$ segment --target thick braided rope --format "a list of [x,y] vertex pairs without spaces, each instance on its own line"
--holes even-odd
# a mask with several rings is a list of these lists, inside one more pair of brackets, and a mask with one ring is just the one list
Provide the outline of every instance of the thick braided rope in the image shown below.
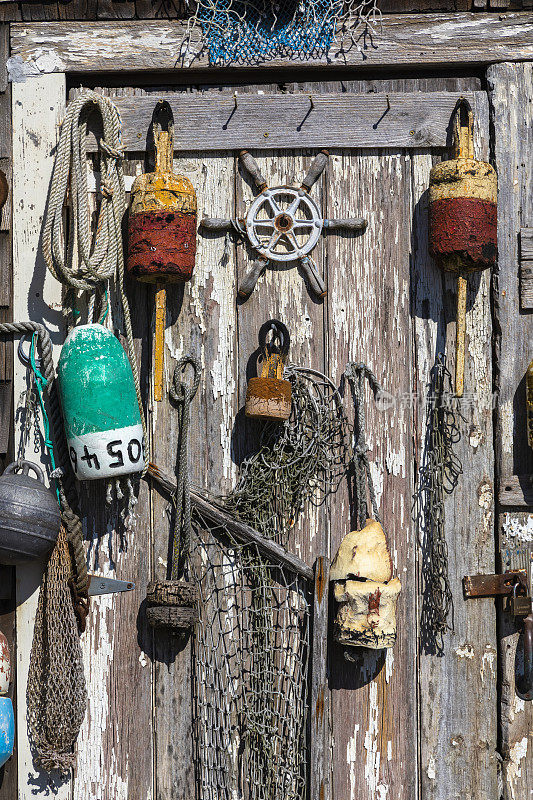
[[57,455],[57,463],[61,470],[61,474],[56,476],[59,482],[62,505],[62,516],[67,532],[67,537],[73,552],[75,564],[75,581],[78,594],[87,596],[89,582],[88,578],[81,520],[79,515],[77,490],[68,455],[62,420],[61,409],[56,385],[52,354],[52,344],[47,330],[42,324],[33,322],[22,322],[18,323],[0,323],[0,334],[11,334],[38,333],[43,371],[47,383],[46,386],[55,448]]
[[373,372],[363,363],[347,363],[345,374],[353,395],[355,411],[355,430],[356,440],[353,455],[353,465],[354,471],[356,516],[359,531],[365,526],[368,517],[367,490],[371,503],[374,517],[379,523],[380,520],[367,452],[366,433],[366,416],[364,396],[364,386],[366,377],[375,396],[382,390]]
[[[117,281],[122,306],[125,331],[143,429],[145,445],[149,446],[141,397],[140,382],[134,347],[134,343],[129,304],[124,289],[124,256],[122,238],[122,222],[126,209],[124,178],[122,164],[121,123],[119,113],[110,99],[90,90],[84,90],[68,106],[62,127],[51,180],[50,193],[43,230],[42,247],[46,265],[55,278],[68,287],[69,293],[80,291],[90,293],[89,308],[94,307],[95,294],[100,296],[100,323],[105,319],[109,302],[103,302],[108,281]],[[99,143],[101,171],[100,200],[95,232],[92,236],[87,181],[88,162],[86,150],[87,122],[95,107],[100,112],[103,128],[103,136]],[[67,242],[65,239],[64,211],[69,197],[73,206]]]
[[[192,356],[184,356],[178,362],[174,370],[172,383],[169,390],[170,397],[178,404],[178,443],[177,488],[175,498],[176,509],[173,536],[173,550],[171,576],[171,580],[179,580],[183,575],[185,564],[189,554],[191,534],[191,514],[190,485],[188,467],[188,435],[190,419],[190,406],[199,386],[201,371],[200,363]],[[191,365],[193,372],[193,382],[189,387],[182,378],[187,365]]]

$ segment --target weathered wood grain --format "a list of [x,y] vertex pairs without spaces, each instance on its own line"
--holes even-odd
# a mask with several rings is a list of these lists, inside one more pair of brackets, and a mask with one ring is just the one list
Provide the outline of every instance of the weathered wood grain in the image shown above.
[[[54,348],[54,359],[56,363],[63,332],[61,313],[61,287],[48,273],[39,250],[39,242],[58,131],[57,124],[65,106],[65,77],[60,75],[40,76],[35,84],[17,84],[12,90],[13,154],[15,180],[13,184],[13,316],[16,321],[31,320],[44,323],[50,332]],[[59,782],[34,766],[28,736],[26,710],[26,688],[36,606],[44,564],[38,562],[17,568],[16,583],[17,608],[16,617],[17,639],[17,719],[18,797],[22,800],[30,793],[35,798],[48,797],[53,790],[58,800],[66,800],[71,797],[71,781]],[[14,366],[14,395],[16,403],[26,386],[26,367],[16,358]],[[43,453],[40,459],[43,468],[47,473],[47,458]],[[47,103],[43,105],[42,96],[47,96]],[[16,448],[20,431],[16,430]]]
[[309,797],[325,799],[331,797],[330,774],[331,770],[330,751],[329,693],[327,682],[327,659],[329,624],[328,614],[329,602],[329,560],[320,555],[315,562],[313,609],[313,632],[311,658],[310,728],[310,780]]
[[[148,485],[137,476],[134,485],[138,500],[132,525],[126,530],[120,517],[121,506],[117,503],[106,504],[104,482],[81,485],[81,499],[90,570],[105,576],[135,582],[135,590],[121,594],[102,595],[91,600],[91,608],[82,642],[88,691],[88,709],[78,742],[78,764],[73,787],[73,800],[150,800],[154,797],[153,786],[152,670],[150,661],[151,639],[142,610],[142,603],[150,576],[150,498]],[[137,362],[140,368],[142,395],[147,396],[147,355],[143,347],[149,321],[143,288],[133,283],[128,289],[131,307]],[[117,299],[113,293],[113,320],[117,329],[122,330],[122,315]],[[137,165],[125,162],[125,172],[132,171]]]
[[[240,93],[237,97],[213,92],[194,94],[167,94],[117,98],[116,104],[122,118],[124,147],[132,151],[144,151],[147,145],[146,136],[156,104],[160,100],[168,100],[177,121],[174,139],[174,150],[196,150],[200,151],[253,149],[345,147],[446,147],[450,118],[459,97],[464,95],[473,104],[474,93],[447,92],[370,94],[336,93],[259,94]],[[89,138],[89,149],[96,150],[98,146],[95,136]]]
[[[527,445],[525,398],[525,373],[533,355],[533,315],[521,312],[517,268],[519,261],[519,229],[533,227],[533,176],[529,162],[533,140],[533,65],[502,64],[490,68],[487,73],[495,134],[495,155],[499,187],[498,244],[499,258],[494,292],[497,356],[496,387],[498,391],[496,413],[496,465],[501,490],[505,488],[505,481],[512,475],[531,475],[533,471],[533,453]],[[530,732],[533,725],[533,710],[530,703],[525,703],[515,695],[515,655],[518,636],[514,621],[509,614],[502,612],[499,620],[500,652],[502,676],[500,713],[501,717],[503,769],[503,795],[506,800],[516,800],[530,795],[533,788],[533,764]],[[513,546],[533,541],[532,516],[524,512],[505,512],[499,515],[499,538],[501,559],[507,561],[506,568],[513,568]]]
[[[474,605],[463,600],[462,577],[466,574],[495,572],[493,529],[494,522],[491,332],[489,278],[485,273],[479,282],[470,281],[467,309],[467,360],[464,398],[459,406],[463,419],[457,418],[462,438],[453,447],[462,464],[463,473],[454,492],[445,499],[445,526],[450,584],[453,597],[453,616],[448,622],[454,627],[443,636],[441,654],[430,630],[420,630],[420,776],[422,796],[430,800],[447,800],[454,796],[482,800],[497,796],[496,711],[496,624],[492,599],[478,599]],[[422,464],[426,455],[425,446],[426,407],[430,372],[438,353],[446,353],[448,367],[452,372],[455,337],[455,289],[453,281],[441,273],[429,257],[427,249],[427,190],[433,158],[421,153],[413,156],[411,288],[415,358],[413,393],[416,412],[416,464]],[[475,152],[477,158],[488,159],[489,149],[488,106],[486,101],[475,109]],[[424,565],[422,548],[420,558],[421,581]],[[420,586],[420,603],[425,602]]]
[[533,310],[533,228],[522,228],[520,232],[520,306],[522,310]]
[[[328,215],[351,216],[356,211],[369,220],[368,230],[360,236],[327,236],[328,285],[328,358],[332,377],[338,384],[348,361],[366,362],[395,401],[394,408],[378,411],[370,391],[364,391],[367,414],[366,434],[378,506],[388,540],[395,575],[400,577],[403,587],[398,606],[398,640],[394,649],[385,651],[348,650],[355,662],[345,660],[342,646],[330,643],[331,718],[336,750],[343,755],[333,762],[333,796],[359,800],[373,800],[381,795],[404,800],[415,799],[417,791],[416,660],[415,541],[409,514],[413,489],[410,452],[412,423],[409,403],[411,346],[409,315],[410,161],[408,154],[394,150],[333,153],[326,183]],[[333,556],[344,535],[355,527],[345,486],[334,497],[331,510],[331,552]],[[344,389],[346,408],[353,409],[349,388]]]
[[[529,11],[503,14],[477,14],[471,13],[408,15],[386,15],[380,25],[359,40],[359,44],[345,49],[333,44],[327,56],[307,58],[274,59],[267,63],[268,68],[288,67],[292,70],[305,69],[307,74],[312,67],[397,67],[401,65],[441,65],[452,62],[456,66],[468,64],[488,64],[504,60],[517,61],[533,58],[533,15]],[[185,27],[181,21],[114,21],[109,23],[79,22],[64,22],[16,23],[12,25],[11,54],[17,54],[43,72],[63,72],[172,71],[183,68],[202,69],[208,66],[207,55],[201,44],[198,28],[193,31],[189,52],[182,54],[181,48]],[[231,72],[246,70],[249,65],[231,64]]]
[[500,482],[499,499],[500,506],[513,507],[521,507],[519,506],[533,507],[533,474],[521,475],[501,476]]

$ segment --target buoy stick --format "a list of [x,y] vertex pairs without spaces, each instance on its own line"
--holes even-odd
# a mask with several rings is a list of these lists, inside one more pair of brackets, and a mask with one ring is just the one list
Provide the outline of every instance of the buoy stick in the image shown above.
[[465,275],[459,274],[457,278],[457,300],[456,323],[456,348],[455,371],[455,391],[457,397],[462,397],[464,390],[465,345],[466,337],[466,310],[467,288],[467,279]]
[[156,286],[155,319],[155,335],[154,358],[154,400],[161,403],[163,391],[163,375],[164,353],[164,336],[166,312],[166,289],[165,284],[158,282]]

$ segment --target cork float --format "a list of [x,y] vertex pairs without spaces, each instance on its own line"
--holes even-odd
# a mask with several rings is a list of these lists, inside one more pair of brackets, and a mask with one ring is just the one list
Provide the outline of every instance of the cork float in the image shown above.
[[[129,245],[127,267],[129,274],[138,280],[156,285],[155,310],[154,379],[154,399],[161,402],[163,391],[164,335],[166,312],[166,287],[168,283],[184,283],[191,279],[195,263],[197,216],[197,202],[194,187],[188,178],[173,172],[173,119],[169,103],[161,101],[156,107],[153,118],[153,131],[155,151],[155,171],[137,176],[132,187],[128,234]],[[167,124],[163,130],[162,120]]]
[[489,163],[474,159],[473,132],[473,115],[470,105],[464,98],[458,102],[453,119],[453,140],[454,158],[436,165],[431,169],[429,195],[429,245],[430,253],[442,269],[457,276],[456,356],[455,373],[455,390],[458,397],[463,397],[465,356],[467,285],[467,274],[491,268],[495,265],[497,256],[497,174]]

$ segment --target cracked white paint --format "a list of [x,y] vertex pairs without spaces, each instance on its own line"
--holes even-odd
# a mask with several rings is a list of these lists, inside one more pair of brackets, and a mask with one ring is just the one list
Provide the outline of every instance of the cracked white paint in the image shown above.
[[528,543],[533,542],[533,515],[528,515],[526,519],[517,518],[510,513],[506,513],[502,525],[503,532],[506,537],[516,540],[522,543]]
[[465,658],[470,660],[474,658],[475,652],[473,647],[469,644],[465,643],[465,644],[455,649],[456,655],[460,658]]
[[521,698],[515,693],[513,693],[513,698],[510,704],[509,709],[509,718],[510,722],[513,722],[517,716],[525,710],[525,701]]
[[434,756],[432,756],[429,758],[427,770],[427,775],[430,780],[435,780],[436,776],[436,764]]
[[528,737],[524,736],[521,740],[517,742],[510,748],[508,759],[506,763],[505,774],[510,796],[510,800],[523,800],[517,795],[515,790],[517,781],[522,775],[521,765],[522,761],[526,758],[528,749]]
[[488,677],[492,680],[496,680],[496,674],[495,665],[497,653],[495,647],[486,643],[484,652],[481,661],[480,673],[482,684],[484,684],[487,670],[489,674]]
[[475,428],[470,432],[469,439],[469,443],[472,448],[476,449],[483,443],[484,439],[484,435],[481,429],[477,427],[473,427]]
[[350,789],[350,797],[355,797],[359,774],[359,759],[357,749],[357,736],[359,729],[359,725],[354,725],[354,732],[352,737],[348,740],[346,758],[349,769]]

